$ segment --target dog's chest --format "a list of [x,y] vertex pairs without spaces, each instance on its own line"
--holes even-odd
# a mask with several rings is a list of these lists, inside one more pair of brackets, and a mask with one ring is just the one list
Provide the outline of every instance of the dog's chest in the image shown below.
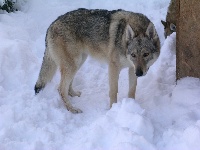
[[124,56],[120,56],[120,62],[121,68],[131,67],[131,64],[129,60]]

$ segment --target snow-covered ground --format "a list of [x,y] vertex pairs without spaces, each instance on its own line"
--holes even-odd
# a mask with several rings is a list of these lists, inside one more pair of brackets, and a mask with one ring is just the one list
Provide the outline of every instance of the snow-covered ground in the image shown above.
[[[178,81],[176,86],[175,75],[176,62],[175,49],[176,37],[175,33],[165,40],[163,34],[163,27],[159,20],[165,19],[165,17],[169,0],[104,0],[100,1],[94,0],[29,0],[26,3],[22,0],[20,4],[21,11],[8,14],[0,14],[0,150],[65,150],[69,149],[88,150],[98,149],[136,150],[200,150],[200,79],[188,77]],[[155,25],[161,40],[162,47],[160,57],[150,69],[146,76],[139,78],[136,95],[136,99],[127,99],[128,85],[128,80],[127,69],[123,70],[120,75],[119,86],[119,97],[118,102],[109,109],[108,78],[107,65],[98,63],[94,59],[89,58],[76,75],[74,82],[75,89],[82,91],[81,97],[70,98],[72,104],[84,111],[80,114],[73,114],[67,111],[62,101],[59,97],[57,90],[60,77],[59,71],[46,87],[43,91],[36,96],[34,94],[34,86],[38,76],[42,61],[45,43],[44,42],[46,30],[52,21],[53,21],[60,15],[66,12],[80,7],[84,8],[123,9],[142,13],[148,16]]]

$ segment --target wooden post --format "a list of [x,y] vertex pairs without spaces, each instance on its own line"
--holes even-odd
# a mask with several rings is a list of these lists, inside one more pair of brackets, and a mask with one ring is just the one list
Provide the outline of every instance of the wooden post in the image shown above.
[[177,63],[176,72],[177,70],[176,75],[177,79],[179,79],[183,77],[187,77],[187,76],[200,78],[200,0],[177,0],[177,37],[176,52],[177,50],[176,57],[176,65]]

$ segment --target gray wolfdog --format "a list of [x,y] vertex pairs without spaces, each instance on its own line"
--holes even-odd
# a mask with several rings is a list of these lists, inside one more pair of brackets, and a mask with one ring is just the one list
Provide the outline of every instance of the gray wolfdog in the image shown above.
[[80,96],[81,93],[73,90],[72,85],[73,79],[76,73],[89,55],[99,60],[102,60],[108,63],[109,67],[109,83],[110,89],[109,93],[110,99],[110,107],[117,102],[118,84],[119,73],[122,68],[129,67],[129,91],[128,95],[131,99],[135,97],[135,93],[137,81],[137,77],[145,75],[149,68],[158,58],[160,51],[160,41],[154,26],[152,22],[145,16],[141,14],[120,10],[106,11],[108,10],[89,10],[81,8],[77,10],[69,12],[57,18],[50,26],[47,31],[46,38],[46,48],[39,76],[35,86],[35,94],[39,93],[51,79],[56,71],[56,68],[59,68],[61,74],[61,78],[58,91],[68,110],[74,113],[78,113],[82,112],[80,109],[76,108],[71,105],[67,95],[74,96]]
[[170,4],[169,5],[166,17],[166,22],[162,20],[161,19],[161,23],[162,23],[164,27],[164,32],[165,30],[164,34],[165,38],[174,32],[176,32],[176,0],[171,0]]

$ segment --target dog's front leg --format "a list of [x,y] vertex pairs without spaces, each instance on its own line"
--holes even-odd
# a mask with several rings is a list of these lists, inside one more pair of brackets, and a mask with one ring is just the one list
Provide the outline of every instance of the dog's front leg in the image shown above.
[[110,89],[109,93],[110,99],[110,109],[112,106],[112,104],[117,102],[118,85],[119,74],[120,68],[119,70],[119,66],[118,64],[114,62],[110,62],[109,65],[109,83]]
[[129,70],[129,90],[128,97],[131,98],[135,98],[136,87],[137,83],[137,78],[135,74],[135,71],[134,67],[130,67]]

